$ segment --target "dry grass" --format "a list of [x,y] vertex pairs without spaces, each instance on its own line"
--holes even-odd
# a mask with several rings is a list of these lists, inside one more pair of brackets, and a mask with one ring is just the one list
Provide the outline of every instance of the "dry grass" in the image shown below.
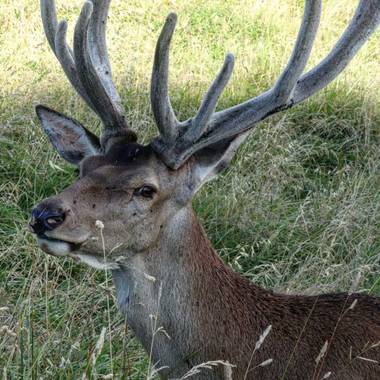
[[[214,183],[210,183],[196,199],[195,206],[211,238],[225,260],[256,283],[282,291],[314,293],[324,291],[358,289],[380,295],[379,259],[380,247],[380,138],[379,55],[380,33],[376,34],[337,81],[305,104],[262,124],[240,150],[232,168]],[[34,115],[33,106],[41,102],[78,119],[94,130],[99,130],[99,123],[70,88],[47,45],[42,31],[37,1],[1,0],[0,7],[0,366],[4,378],[31,378],[78,379],[84,374],[104,379],[113,371],[116,378],[141,379],[147,376],[148,360],[130,333],[124,334],[125,326],[115,307],[113,291],[105,275],[67,260],[56,260],[40,253],[25,226],[32,206],[39,200],[60,190],[74,179],[73,170],[59,159],[47,144]],[[237,60],[233,78],[220,103],[220,107],[231,105],[258,94],[271,85],[285,63],[290,52],[302,12],[302,2],[297,0],[239,1],[127,1],[115,0],[112,6],[108,38],[115,79],[125,104],[128,116],[145,141],[155,132],[148,99],[149,79],[155,42],[165,16],[171,9],[179,13],[179,26],[173,42],[170,83],[174,106],[181,118],[193,115],[206,88],[221,64],[225,51],[235,52]],[[310,66],[321,59],[339,35],[354,9],[356,0],[327,0]],[[81,1],[58,1],[60,15],[68,19],[72,29]],[[109,344],[104,344],[100,353],[95,348],[105,326],[108,330],[103,337],[105,342],[112,341],[112,367]]]

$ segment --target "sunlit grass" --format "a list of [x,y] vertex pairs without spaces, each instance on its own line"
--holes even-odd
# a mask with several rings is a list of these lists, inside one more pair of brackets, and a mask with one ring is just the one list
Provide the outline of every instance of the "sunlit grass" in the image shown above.
[[[380,247],[380,86],[378,49],[380,38],[379,31],[361,51],[348,68],[333,84],[306,103],[262,123],[241,148],[231,168],[215,182],[208,184],[195,201],[195,207],[210,237],[226,261],[257,284],[283,291],[315,293],[324,291],[349,290],[356,283],[360,289],[380,295],[379,259]],[[57,260],[40,253],[26,227],[31,207],[41,199],[59,191],[74,179],[73,169],[60,160],[50,147],[37,122],[33,108],[40,102],[74,117],[94,130],[99,130],[101,125],[69,86],[43,35],[37,1],[1,0],[0,5],[0,366],[4,378],[33,378],[76,379],[89,372],[105,375],[110,373],[109,345],[105,343],[92,371],[91,356],[104,326],[108,328],[107,294],[111,299],[111,318],[114,374],[119,378],[146,379],[148,359],[130,333],[125,334],[124,323],[113,302],[114,292],[107,284],[104,274],[66,260]],[[180,118],[184,119],[194,114],[205,90],[219,68],[227,51],[236,54],[236,65],[233,77],[218,107],[230,106],[262,92],[272,84],[289,57],[302,13],[302,2],[294,0],[281,1],[170,1],[114,0],[110,14],[108,40],[114,77],[126,107],[128,119],[146,142],[155,132],[149,101],[149,83],[154,46],[166,13],[176,11],[180,17],[172,46],[170,80],[172,102]],[[352,14],[357,1],[330,0],[325,2],[320,29],[309,65],[315,64],[329,51]],[[68,19],[71,33],[81,4],[78,0],[67,2],[57,0],[60,16]]]

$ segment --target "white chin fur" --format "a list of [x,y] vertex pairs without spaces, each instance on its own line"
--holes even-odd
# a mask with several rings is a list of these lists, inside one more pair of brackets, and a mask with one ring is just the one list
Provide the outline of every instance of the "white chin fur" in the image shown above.
[[71,252],[71,248],[70,244],[63,241],[52,241],[38,238],[38,244],[41,249],[46,252],[53,255],[58,256],[64,256],[70,253]]
[[109,262],[105,262],[101,259],[97,257],[80,253],[78,253],[74,252],[69,256],[96,269],[105,270],[118,269],[119,265],[116,263]]
[[72,251],[71,246],[69,243],[62,241],[54,241],[43,239],[38,238],[38,244],[41,249],[46,252],[54,256],[60,257],[67,256],[67,255],[79,262],[84,263],[96,269],[105,270],[118,269],[119,267],[118,263],[108,262],[104,262],[103,258],[98,257],[82,253],[79,251]]

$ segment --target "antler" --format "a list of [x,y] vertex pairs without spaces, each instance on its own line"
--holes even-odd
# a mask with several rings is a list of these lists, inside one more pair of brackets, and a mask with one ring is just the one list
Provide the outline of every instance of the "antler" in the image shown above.
[[302,75],[310,54],[318,27],[321,10],[321,0],[306,0],[304,15],[292,55],[286,67],[273,87],[257,97],[222,111],[214,113],[217,102],[232,73],[233,67],[233,56],[228,54],[221,70],[206,94],[196,116],[184,122],[179,122],[175,117],[168,94],[168,57],[171,38],[175,28],[176,18],[174,14],[169,14],[157,43],[152,75],[151,96],[152,109],[161,135],[152,141],[152,146],[170,168],[177,169],[193,154],[203,148],[221,141],[231,139],[253,128],[258,122],[275,113],[293,106],[309,97],[329,84],[344,69],[380,23],[380,0],[361,0],[352,20],[330,53],[313,69]]
[[72,51],[66,42],[67,21],[57,22],[55,0],[41,0],[41,12],[44,29],[49,43],[70,82],[77,92],[100,118],[104,125],[103,140],[121,133],[132,141],[136,140],[136,134],[128,127],[119,95],[112,81],[112,75],[107,50],[105,33],[110,0],[97,0],[85,1],[75,28],[74,41],[74,50]]

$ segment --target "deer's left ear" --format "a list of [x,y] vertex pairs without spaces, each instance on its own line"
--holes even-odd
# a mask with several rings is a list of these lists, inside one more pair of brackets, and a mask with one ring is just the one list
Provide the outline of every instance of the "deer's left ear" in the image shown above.
[[66,116],[39,104],[36,108],[36,112],[41,122],[43,128],[53,146],[64,159],[72,164],[77,165],[86,157],[93,155],[98,154],[100,150],[100,145],[98,137],[93,134],[84,127],[78,122]]
[[197,152],[193,155],[192,166],[193,193],[197,192],[202,185],[216,177],[219,173],[227,167],[236,153],[238,148],[247,136],[249,132],[245,132],[232,139],[224,140],[204,148]]

